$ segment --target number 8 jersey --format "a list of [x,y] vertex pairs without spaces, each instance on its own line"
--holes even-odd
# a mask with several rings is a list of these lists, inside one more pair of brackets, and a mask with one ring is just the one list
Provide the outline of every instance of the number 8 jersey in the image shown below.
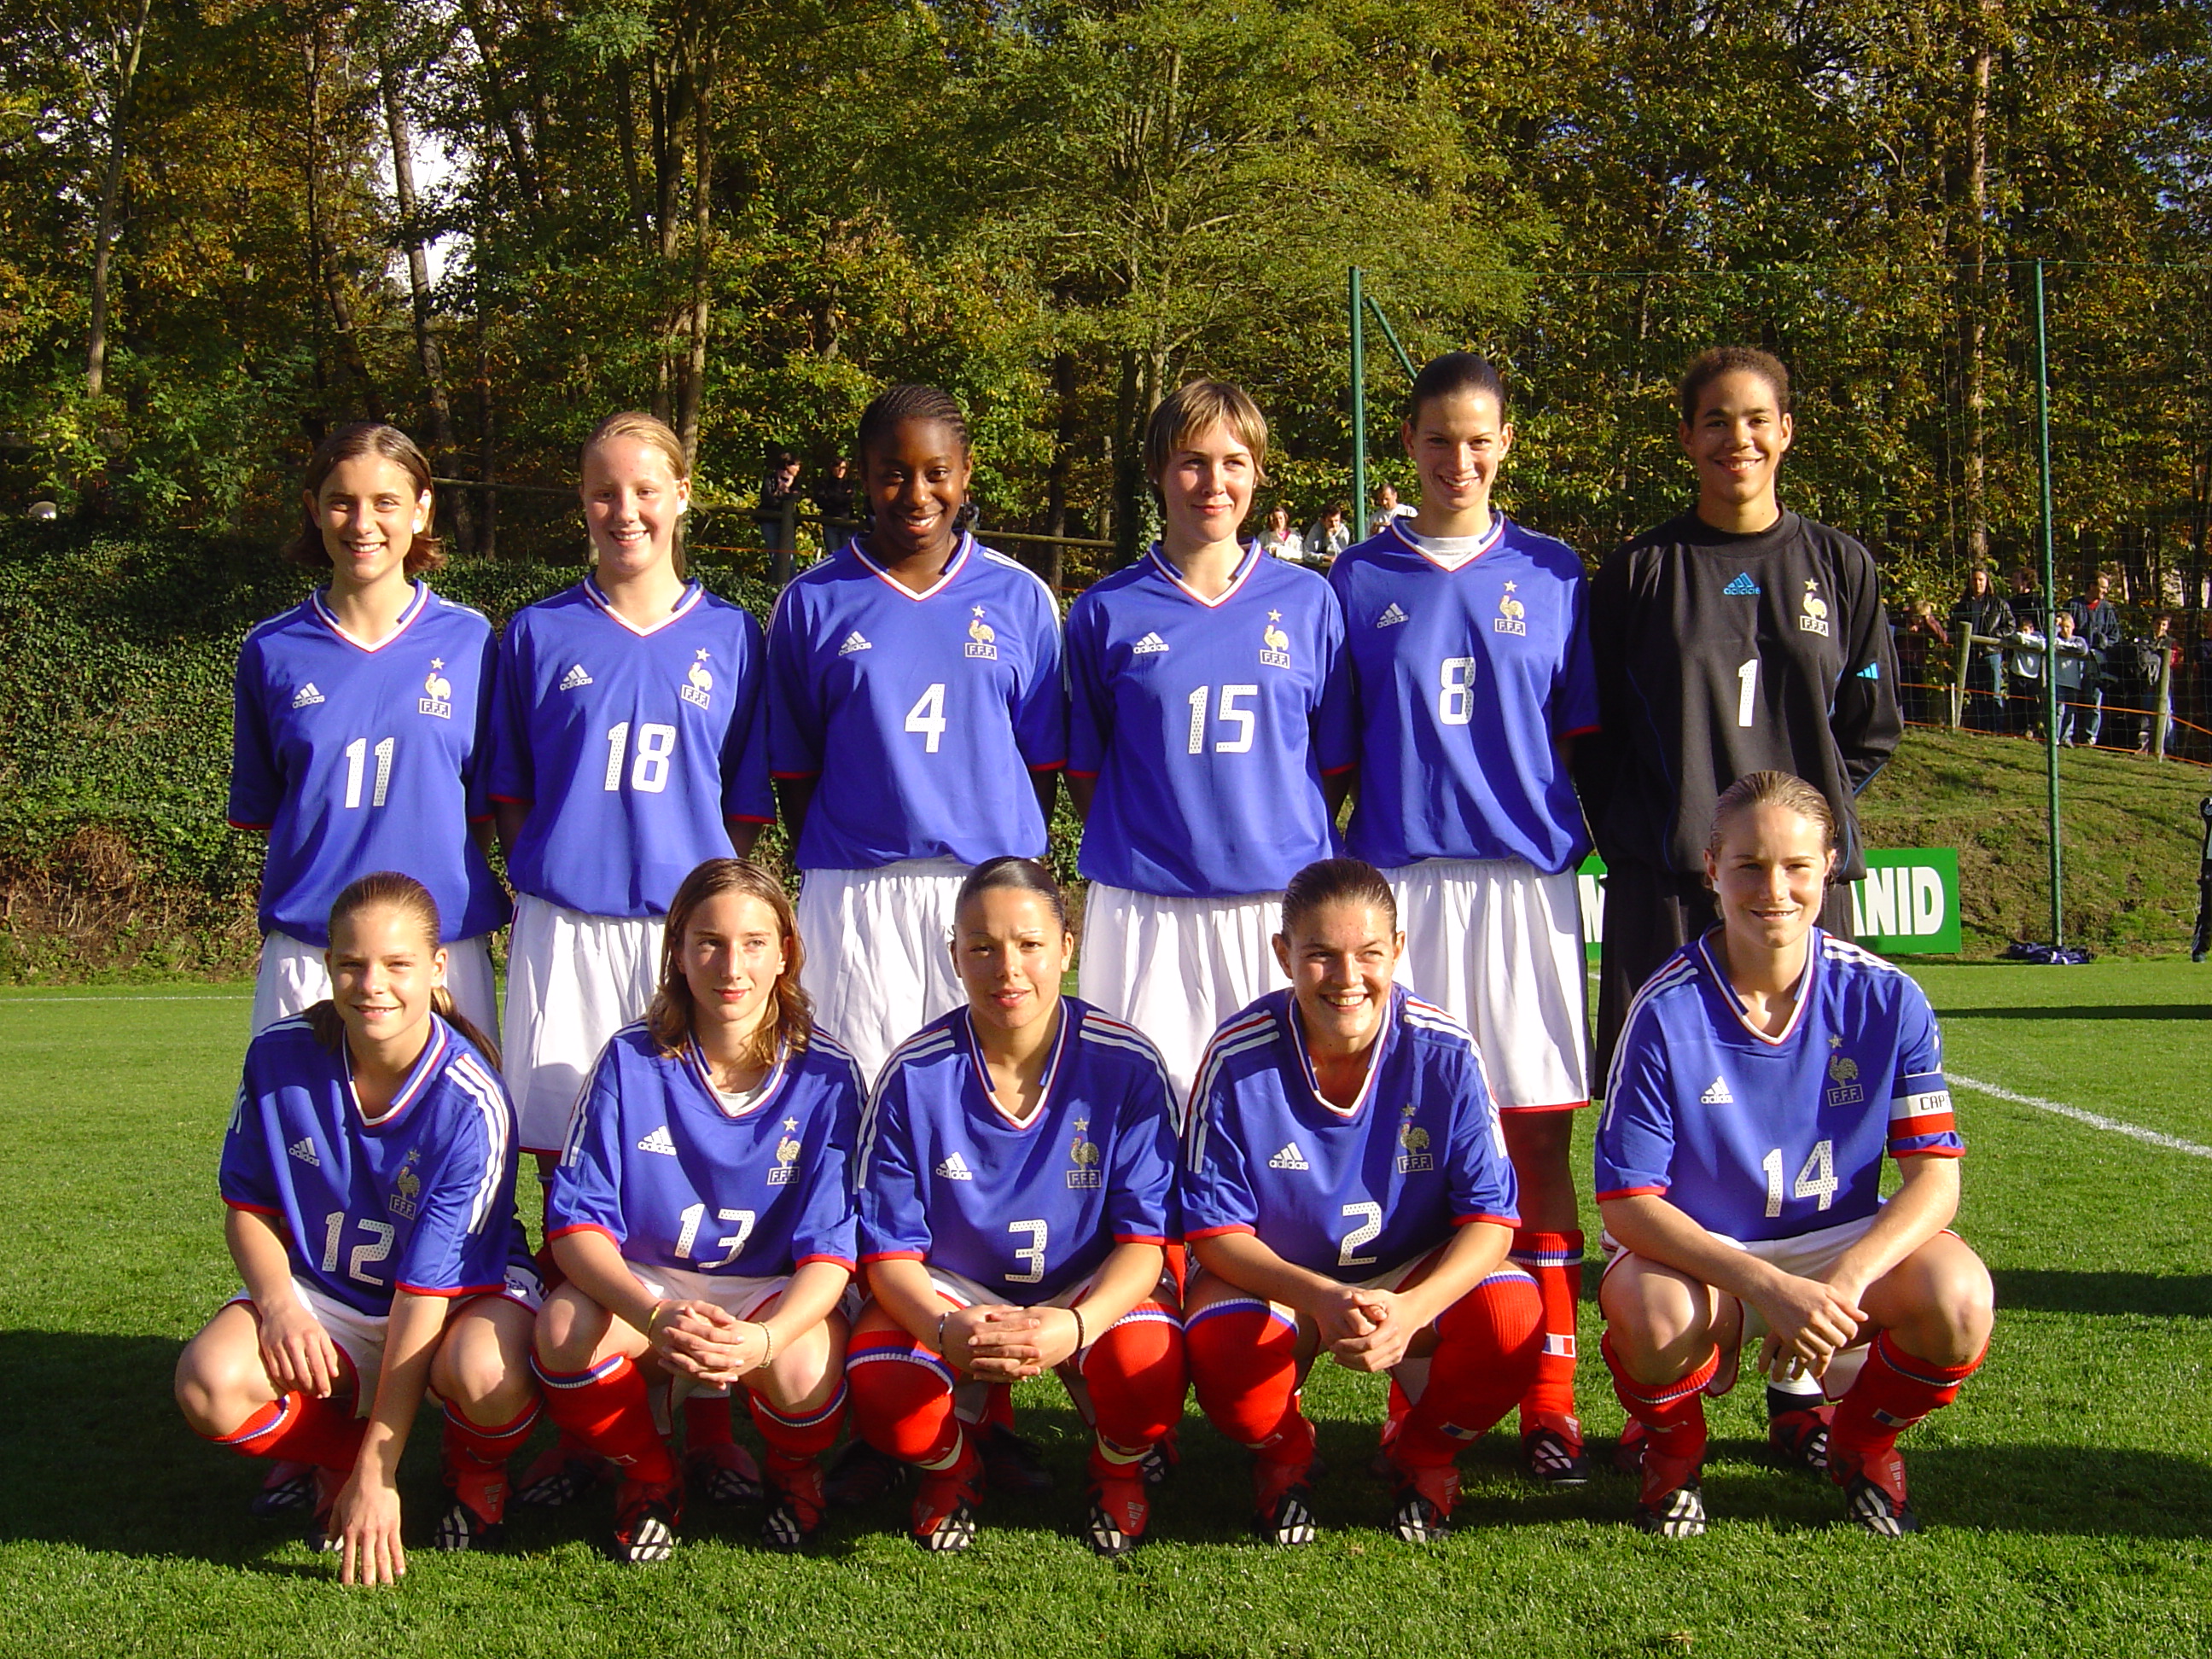
[[1645,1194],[1661,1195],[1709,1231],[1741,1243],[1785,1238],[1871,1217],[1879,1208],[1881,1157],[1959,1157],[1964,1152],[1942,1072],[1938,1028],[1924,994],[1910,977],[1867,951],[1814,928],[1808,935],[1808,964],[1788,1027],[1771,1037],[1749,1024],[1719,957],[1717,933],[1685,945],[1645,986],[1631,1008],[1614,1060],[1595,1147],[1595,1196],[1601,1200]]
[[678,884],[701,861],[732,854],[726,819],[772,823],[775,811],[767,775],[761,629],[750,613],[690,583],[664,621],[641,630],[616,611],[589,579],[519,612],[509,623],[500,652],[489,791],[491,799],[532,806],[509,862],[515,889],[569,909],[599,916],[639,917],[663,915]]

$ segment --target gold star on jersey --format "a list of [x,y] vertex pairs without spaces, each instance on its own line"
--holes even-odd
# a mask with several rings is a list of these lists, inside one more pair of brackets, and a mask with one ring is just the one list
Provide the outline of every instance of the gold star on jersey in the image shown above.
[[706,647],[696,648],[695,661],[689,668],[685,684],[678,688],[681,698],[704,710],[711,708],[711,695],[714,684],[714,676],[706,665],[710,653]]
[[418,711],[424,715],[451,720],[453,688],[449,679],[443,675],[444,659],[434,657],[430,661],[429,670],[423,681],[423,695],[418,701]]
[[1818,582],[1808,578],[1805,582],[1805,591],[1801,602],[1801,612],[1797,619],[1799,631],[1814,633],[1824,637],[1830,635],[1829,605],[1818,593]]
[[1268,621],[1262,633],[1263,647],[1259,653],[1259,661],[1263,665],[1281,669],[1291,668],[1289,635],[1279,627],[1281,611],[1271,609],[1268,613]]
[[790,1184],[795,1178],[796,1164],[802,1152],[802,1144],[794,1133],[799,1127],[798,1119],[788,1115],[783,1121],[784,1136],[779,1139],[775,1148],[776,1165],[768,1172],[767,1185],[776,1186]]
[[969,625],[965,653],[968,658],[995,660],[997,657],[995,630],[983,620],[986,613],[985,607],[979,605],[972,607],[971,621]]
[[1430,1152],[1431,1138],[1427,1131],[1413,1121],[1418,1109],[1410,1102],[1401,1110],[1401,1125],[1397,1137],[1402,1152],[1395,1164],[1400,1173],[1415,1173],[1432,1170],[1435,1167],[1433,1155]]
[[1087,1137],[1088,1118],[1078,1116],[1073,1122],[1073,1136],[1069,1151],[1071,1166],[1065,1173],[1066,1186],[1071,1189],[1097,1189],[1103,1185],[1101,1147]]
[[1526,637],[1527,633],[1526,610],[1524,603],[1514,596],[1519,584],[1509,580],[1504,585],[1504,592],[1499,600],[1498,613],[1492,620],[1493,632]]

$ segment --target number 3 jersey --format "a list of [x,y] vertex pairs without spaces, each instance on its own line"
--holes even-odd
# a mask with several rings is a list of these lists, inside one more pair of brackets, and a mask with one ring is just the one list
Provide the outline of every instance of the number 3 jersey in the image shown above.
[[1750,1025],[1720,961],[1717,931],[1685,946],[1647,983],[1631,1008],[1614,1060],[1595,1147],[1595,1190],[1598,1200],[1659,1194],[1709,1231],[1742,1243],[1784,1238],[1868,1218],[1879,1210],[1881,1157],[1960,1156],[1964,1152],[1942,1072],[1937,1024],[1923,994],[1910,977],[1867,951],[1814,928],[1790,1024],[1772,1037]]
[[1358,710],[1360,777],[1346,850],[1384,869],[1429,860],[1519,860],[1547,874],[1571,868],[1589,849],[1580,808],[1557,741],[1595,729],[1596,690],[1586,624],[1586,578],[1572,549],[1494,515],[1488,533],[1466,555],[1449,561],[1418,544],[1404,519],[1336,559],[1328,576],[1341,603]]
[[251,1044],[221,1160],[221,1192],[228,1206],[273,1218],[289,1232],[292,1274],[337,1301],[368,1316],[387,1316],[395,1291],[453,1297],[501,1291],[511,1261],[529,1267],[530,1251],[514,1205],[517,1167],[513,1112],[501,1082],[483,1056],[444,1020],[431,1017],[429,1041],[383,1115],[373,1122],[363,1118],[344,1042],[326,1048],[304,1015],[269,1026]]
[[507,901],[468,832],[469,822],[489,817],[483,780],[495,640],[482,614],[441,598],[418,581],[393,633],[370,647],[341,629],[319,589],[299,605],[255,627],[242,647],[235,674],[233,765],[227,817],[234,828],[266,830],[269,842],[258,906],[258,927],[326,947],[329,909],[339,892],[359,876],[389,868],[416,877],[434,898],[444,943],[490,933],[508,920]]
[[1198,1074],[1185,1139],[1182,1192],[1186,1238],[1250,1232],[1287,1262],[1345,1283],[1364,1282],[1448,1243],[1455,1226],[1479,1222],[1517,1228],[1517,1188],[1479,1054],[1471,1036],[1446,1013],[1394,984],[1359,1096],[1342,1109],[1321,1095],[1292,992],[1270,992],[1218,1028]]
[[915,1260],[1003,1294],[1008,1303],[1026,1305],[1048,1301],[1092,1275],[1117,1243],[1166,1243],[1176,1237],[1175,1135],[1168,1080],[1158,1052],[1139,1031],[1073,997],[1063,997],[1040,1103],[1027,1123],[1016,1123],[999,1109],[966,1007],[940,1017],[892,1054],[870,1106],[857,1164],[863,1261]]
[[817,778],[795,853],[799,868],[866,870],[907,860],[950,858],[971,865],[996,855],[1042,856],[1047,830],[1030,774],[1056,770],[1065,763],[1066,720],[1058,612],[1050,588],[1026,568],[965,537],[936,583],[919,594],[892,578],[854,541],[800,573],[779,599],[769,631],[771,763],[777,778]]
[[514,616],[501,647],[489,785],[490,799],[531,807],[508,862],[516,890],[594,916],[662,915],[681,880],[704,860],[732,854],[726,819],[769,823],[775,815],[766,768],[762,631],[750,613],[690,583],[664,620],[642,630],[616,611],[590,578]]
[[854,1264],[854,1218],[848,1176],[860,1110],[860,1081],[850,1056],[817,1031],[802,1052],[782,1051],[760,1088],[740,1109],[725,1103],[695,1042],[666,1056],[641,1021],[619,1030],[602,1051],[587,1085],[546,1201],[546,1237],[585,1231],[600,1231],[638,1266],[752,1279],[781,1278],[810,1261]]
[[1068,615],[1067,647],[1071,696],[1070,774],[1098,780],[1080,847],[1079,870],[1087,878],[1135,891],[1170,896],[1214,897],[1279,891],[1305,864],[1334,855],[1337,842],[1320,780],[1353,763],[1352,711],[1340,609],[1328,584],[1315,574],[1265,556],[1255,541],[1222,595],[1209,601],[1186,585],[1157,544],[1137,563],[1103,579],[1078,597]]

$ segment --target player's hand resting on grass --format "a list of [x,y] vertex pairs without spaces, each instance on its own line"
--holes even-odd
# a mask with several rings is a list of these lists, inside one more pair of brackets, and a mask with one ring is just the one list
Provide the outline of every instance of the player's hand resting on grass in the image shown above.
[[345,1585],[394,1584],[407,1571],[400,1533],[401,1506],[398,1491],[380,1475],[371,1473],[364,1464],[358,1464],[336,1500],[331,1520],[331,1537],[336,1543],[340,1559],[340,1580]]

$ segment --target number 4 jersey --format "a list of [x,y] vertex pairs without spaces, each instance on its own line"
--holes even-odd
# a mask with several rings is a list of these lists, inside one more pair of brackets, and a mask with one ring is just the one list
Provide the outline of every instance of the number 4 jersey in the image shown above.
[[635,917],[663,915],[682,879],[702,861],[732,854],[726,819],[769,823],[775,815],[767,774],[761,629],[750,613],[691,584],[663,621],[641,630],[616,611],[590,579],[519,612],[509,623],[501,648],[489,790],[491,799],[530,805],[509,864],[516,890],[589,915]]
[[1600,1200],[1644,1194],[1662,1195],[1710,1232],[1745,1243],[1789,1237],[1864,1218],[1878,1211],[1882,1156],[1961,1156],[1933,1012],[1915,981],[1877,957],[1814,928],[1809,934],[1808,965],[1789,1026],[1772,1037],[1752,1027],[1720,962],[1717,933],[1686,945],[1645,985],[1630,1012],[1614,1060],[1595,1148],[1595,1194]]
[[272,1024],[252,1041],[222,1156],[221,1192],[228,1206],[272,1218],[289,1234],[292,1273],[340,1303],[370,1316],[387,1316],[395,1291],[457,1297],[501,1291],[510,1261],[527,1265],[530,1253],[514,1203],[517,1166],[512,1107],[489,1063],[457,1032],[434,1015],[427,1046],[382,1115],[372,1123],[362,1115],[343,1042],[326,1048],[303,1016]]

